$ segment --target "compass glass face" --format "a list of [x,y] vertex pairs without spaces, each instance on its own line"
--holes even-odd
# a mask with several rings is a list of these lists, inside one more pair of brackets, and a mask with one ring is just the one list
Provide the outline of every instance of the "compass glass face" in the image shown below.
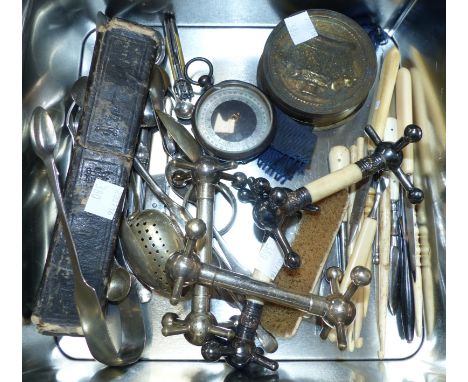
[[243,160],[252,158],[266,148],[274,136],[272,109],[268,100],[261,91],[252,85],[239,81],[226,81],[216,85],[200,97],[194,112],[194,131],[197,138],[207,151],[223,159],[236,160]]
[[215,134],[221,138],[229,142],[239,142],[251,136],[254,132],[257,125],[257,119],[254,110],[247,104],[241,101],[235,100],[224,102],[216,107],[211,118],[211,125]]

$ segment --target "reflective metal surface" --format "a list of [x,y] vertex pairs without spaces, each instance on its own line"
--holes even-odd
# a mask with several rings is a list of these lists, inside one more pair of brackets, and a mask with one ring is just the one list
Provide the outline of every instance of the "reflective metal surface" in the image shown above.
[[[57,110],[57,119],[70,104],[69,90],[78,76],[87,75],[94,43],[95,16],[99,10],[160,28],[162,18],[156,12],[168,3],[173,3],[186,60],[201,55],[213,61],[215,82],[232,79],[255,83],[258,60],[270,31],[285,16],[306,8],[331,8],[363,22],[373,21],[390,32],[400,48],[405,66],[417,66],[437,96],[427,100],[429,124],[439,127],[444,118],[445,92],[445,5],[434,0],[428,1],[382,0],[324,1],[275,0],[185,1],[65,0],[23,2],[23,126],[27,127],[32,110],[39,104],[48,110]],[[363,327],[364,347],[351,353],[339,353],[335,343],[322,341],[315,333],[315,321],[304,320],[296,336],[291,339],[279,339],[279,348],[272,358],[281,362],[277,374],[261,375],[257,370],[241,374],[223,363],[201,363],[200,348],[190,345],[180,336],[165,338],[161,336],[161,317],[165,312],[178,310],[179,316],[185,317],[191,308],[188,301],[175,310],[167,299],[155,294],[151,302],[144,307],[149,340],[143,356],[147,360],[125,369],[109,369],[99,363],[66,358],[91,359],[83,339],[63,337],[58,348],[53,338],[39,335],[30,324],[23,325],[23,381],[108,381],[112,380],[133,381],[157,380],[186,381],[378,381],[445,381],[445,243],[443,239],[445,199],[445,149],[434,129],[437,144],[433,145],[435,161],[431,171],[424,173],[424,179],[434,278],[436,320],[432,338],[415,339],[410,345],[400,340],[395,322],[389,314],[386,361],[377,361],[378,339],[374,303],[369,303],[369,312]],[[44,263],[56,212],[47,183],[44,169],[32,154],[25,128],[23,129],[23,314],[27,315],[32,306]],[[339,128],[318,133],[318,140],[311,167],[304,175],[296,176],[287,186],[293,189],[328,173],[327,160],[329,148],[335,145],[350,145],[362,132],[372,97],[368,97],[362,109],[349,123]],[[239,203],[237,219],[231,231],[225,237],[228,247],[247,269],[253,269],[261,245],[254,228],[251,206]],[[212,312],[219,321],[227,320],[239,311],[215,297]],[[65,132],[60,142],[59,170],[62,182],[68,161],[70,140]],[[255,163],[249,163],[240,170],[252,176],[265,176]],[[213,217],[218,228],[224,225],[226,216],[219,212]],[[218,211],[229,206],[220,196],[216,201]],[[382,53],[389,46],[378,47],[378,62]],[[376,301],[372,287],[370,301]],[[151,171],[162,174],[159,168]]]

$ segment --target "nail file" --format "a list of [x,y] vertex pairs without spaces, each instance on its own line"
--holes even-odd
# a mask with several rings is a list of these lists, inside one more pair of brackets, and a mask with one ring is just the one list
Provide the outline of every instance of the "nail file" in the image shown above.
[[[310,293],[316,286],[320,279],[321,273],[346,211],[347,203],[347,192],[343,190],[328,197],[317,203],[322,210],[318,213],[310,214],[304,213],[292,245],[293,250],[300,254],[302,261],[301,268],[293,270],[282,268],[275,279],[275,284],[282,288],[301,293]],[[264,308],[261,322],[265,329],[269,331],[274,335],[280,337],[291,337],[295,335],[302,320],[303,313],[292,309],[266,303]]]

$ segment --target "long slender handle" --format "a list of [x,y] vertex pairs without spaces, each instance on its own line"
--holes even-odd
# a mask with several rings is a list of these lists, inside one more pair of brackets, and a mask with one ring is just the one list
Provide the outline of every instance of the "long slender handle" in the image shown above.
[[419,228],[419,236],[421,252],[421,267],[423,287],[424,307],[424,313],[426,326],[426,330],[428,338],[431,338],[434,330],[435,322],[435,312],[434,289],[434,285],[432,273],[431,256],[431,252],[428,237],[429,233],[427,227],[424,225]]
[[379,136],[383,135],[395,84],[400,61],[400,54],[397,48],[390,49],[384,59],[380,75],[379,86],[376,94],[377,94],[374,105],[374,109],[371,120],[371,124]]
[[361,169],[355,164],[351,164],[343,168],[318,179],[306,185],[305,187],[310,194],[313,202],[317,202],[341,190],[346,188],[362,179],[363,178]]
[[150,189],[155,195],[168,209],[177,221],[181,227],[184,227],[186,222],[188,222],[192,217],[187,213],[186,209],[181,206],[171,199],[159,186],[153,179],[148,172],[137,158],[134,158],[133,167],[146,183]]
[[[356,185],[354,184],[350,186],[349,193],[348,201],[347,220],[349,221],[350,218],[352,213],[356,191]],[[349,150],[350,152],[350,163],[354,163],[359,159],[357,156],[357,148],[355,144],[351,145]],[[348,225],[348,235],[349,233],[349,229],[350,227]]]
[[[345,146],[335,146],[330,149],[329,156],[329,166],[330,172],[334,172],[339,170],[349,165],[350,163],[350,153],[349,149]],[[337,260],[338,266],[344,270],[347,262],[346,255],[347,229],[346,221],[347,223],[347,214],[344,214],[342,222],[336,238],[336,245],[338,256]]]
[[379,359],[383,359],[385,354],[386,334],[387,309],[388,301],[390,265],[391,213],[390,189],[386,189],[383,194],[380,207],[380,215],[379,228],[380,232],[379,239],[380,256],[379,271],[378,302],[378,321],[379,343],[379,348],[378,355]]
[[415,313],[415,331],[417,337],[421,337],[423,329],[423,308],[424,304],[423,293],[422,268],[421,246],[419,240],[419,228],[416,222],[414,227],[415,239],[415,252],[416,278],[413,282],[414,293]]
[[[356,141],[355,148],[354,152],[351,153],[351,162],[353,163],[363,158],[365,154],[366,147],[364,137],[358,137]],[[349,351],[353,352],[355,347],[355,333],[356,317],[354,322],[348,326],[347,331],[347,335],[348,345]],[[363,300],[363,291],[361,288],[357,293],[355,298],[356,306],[356,316],[358,320],[362,313],[362,304],[358,303]],[[348,260],[351,257],[354,247],[356,241],[356,237],[352,238],[350,233],[348,236],[350,240],[347,244],[347,256]],[[363,217],[361,217],[359,224],[360,226],[362,223]],[[350,213],[350,217],[353,211],[351,208]],[[354,191],[357,188],[353,185]],[[354,203],[354,196],[353,198],[353,205]],[[354,193],[355,194],[356,196],[356,191]]]
[[[397,84],[397,112],[398,136],[402,136],[406,126],[413,123],[413,106],[412,101],[413,97],[412,86],[412,80],[410,71],[405,68],[401,68],[398,73]],[[409,230],[414,233],[414,237],[408,239],[415,241],[415,278],[413,281],[414,300],[415,322],[415,331],[417,336],[421,338],[422,332],[423,310],[423,292],[421,264],[421,258],[418,234],[418,224],[414,222],[413,230]],[[408,145],[403,150],[403,160],[401,168],[411,178],[414,172],[414,150],[413,145]],[[421,111],[422,94],[420,85],[417,85],[416,94],[418,98],[418,113]],[[409,212],[414,214],[414,205]],[[418,121],[422,117],[418,114]]]
[[435,132],[434,133],[441,144],[443,150],[445,151],[446,145],[446,123],[440,95],[438,91],[435,87],[432,81],[424,59],[418,50],[413,47],[409,48],[411,59],[414,63],[416,70],[420,73],[421,81],[429,114],[430,115]]
[[[354,322],[354,331],[353,336],[356,348],[358,349],[363,346],[363,338],[360,336],[363,324],[363,320],[367,313],[367,306],[370,294],[370,286],[368,285],[361,289],[360,292],[355,298],[356,306],[356,316]],[[370,246],[368,245],[361,250],[367,251],[367,256],[362,253],[362,261],[366,263],[363,264],[367,269],[372,269],[372,258],[373,244],[378,227],[378,223],[376,219],[376,228],[372,238]],[[361,225],[362,228],[365,219],[364,216],[369,216],[374,204],[376,194],[375,189],[371,187],[369,190],[365,203]],[[363,155],[362,151],[358,154]],[[353,252],[354,254],[354,247]]]
[[[434,285],[431,260],[431,250],[429,240],[429,232],[427,226],[427,218],[425,208],[425,201],[416,207],[416,215],[419,233],[418,238],[420,250],[421,277],[423,290],[424,312],[424,317],[427,337],[431,338],[434,329],[435,319]],[[418,161],[415,166],[414,181],[419,188],[421,186],[422,182],[420,171],[420,165]]]
[[76,248],[66,214],[62,195],[60,189],[60,185],[58,175],[58,171],[53,156],[48,160],[44,160],[48,177],[57,207],[60,221],[69,253],[74,277],[74,281],[77,285],[84,285],[91,288],[84,279],[79,262]]
[[433,131],[429,123],[425,99],[424,92],[419,72],[416,68],[412,68],[411,71],[413,100],[414,116],[414,122],[422,129],[424,138],[419,143],[418,153],[421,164],[422,174],[427,176],[433,172],[434,157],[433,159],[434,151],[433,149],[434,145],[434,136]]
[[348,261],[348,265],[345,271],[342,279],[340,285],[340,291],[343,293],[349,285],[351,281],[350,275],[353,268],[357,266],[366,266],[368,257],[370,253],[377,228],[377,221],[371,218],[366,217],[363,223],[358,236],[356,240],[352,254]]
[[170,15],[166,15],[164,21],[163,25],[165,34],[166,45],[172,73],[175,81],[176,80],[183,78],[183,67],[181,67],[179,52],[178,50],[179,46],[174,35],[174,29],[173,25],[175,22],[174,17]]
[[152,105],[155,110],[164,110],[164,99],[167,89],[165,86],[162,69],[159,65],[154,65],[151,74],[150,81],[149,94]]
[[[398,182],[393,174],[390,174],[390,188],[385,190],[383,194],[380,206],[379,235],[380,260],[379,267],[378,302],[377,322],[378,326],[379,346],[378,355],[379,359],[383,359],[385,355],[386,335],[387,308],[388,304],[390,264],[391,238],[391,219],[392,215],[391,206],[391,194],[398,200],[399,190],[399,186]],[[384,136],[384,140],[393,142],[397,140],[397,124],[395,119],[388,117]]]
[[323,317],[329,311],[329,305],[325,297],[307,294],[302,294],[280,288],[271,283],[255,280],[248,276],[237,274],[233,272],[214,267],[205,263],[201,265],[200,272],[197,282],[204,285],[217,287],[260,299],[305,312]]
[[343,168],[350,164],[350,154],[349,149],[345,146],[335,146],[330,149],[329,156],[329,164],[330,172],[334,172]]
[[[412,94],[411,72],[406,68],[401,68],[398,72],[396,84],[396,110],[398,129],[398,137],[404,136],[404,129],[409,125],[413,123]],[[403,150],[403,155],[402,170],[407,174],[412,175],[414,171],[413,156],[414,145],[407,145]]]
[[[342,169],[350,165],[350,150],[345,146],[335,146],[330,149],[329,156],[329,165],[330,173],[332,173]],[[347,217],[345,214],[343,221],[347,221]]]

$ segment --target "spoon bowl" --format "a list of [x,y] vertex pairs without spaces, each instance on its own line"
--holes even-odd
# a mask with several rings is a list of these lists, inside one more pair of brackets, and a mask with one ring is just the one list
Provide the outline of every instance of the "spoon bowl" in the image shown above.
[[117,266],[112,269],[109,282],[107,288],[106,298],[112,302],[119,302],[126,298],[129,294],[132,282],[129,272],[120,266]]
[[178,119],[187,120],[191,119],[193,113],[194,107],[194,106],[191,102],[181,100],[177,100],[175,106],[174,111]]
[[87,76],[83,76],[78,79],[73,85],[70,92],[73,100],[80,108],[83,108],[84,104],[86,89],[88,78]]
[[54,125],[52,119],[45,109],[41,107],[37,107],[33,112],[30,124],[31,141],[33,149],[37,156],[43,161],[50,159],[53,154],[57,144],[57,138]]

